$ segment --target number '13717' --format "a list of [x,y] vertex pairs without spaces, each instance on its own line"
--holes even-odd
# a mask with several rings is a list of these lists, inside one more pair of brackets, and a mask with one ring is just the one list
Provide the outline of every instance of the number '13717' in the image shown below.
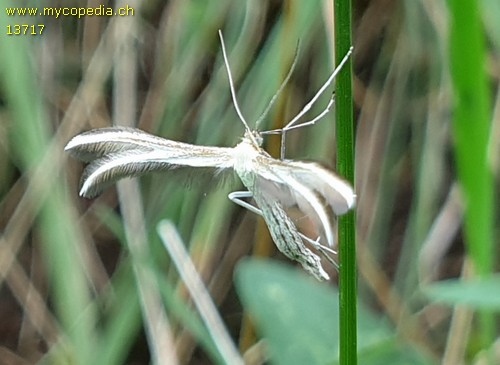
[[7,35],[41,35],[44,29],[45,25],[41,24],[36,25],[20,24],[16,24],[14,25],[7,25]]

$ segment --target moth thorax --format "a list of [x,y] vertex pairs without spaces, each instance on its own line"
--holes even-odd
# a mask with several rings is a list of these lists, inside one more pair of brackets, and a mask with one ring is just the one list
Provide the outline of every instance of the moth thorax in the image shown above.
[[234,169],[240,178],[243,183],[247,188],[251,188],[254,184],[255,181],[256,171],[258,168],[258,156],[261,154],[260,149],[252,140],[245,135],[242,140],[234,149]]

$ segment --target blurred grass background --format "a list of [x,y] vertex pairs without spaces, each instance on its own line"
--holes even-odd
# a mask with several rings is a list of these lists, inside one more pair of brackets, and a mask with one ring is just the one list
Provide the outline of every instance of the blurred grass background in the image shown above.
[[[62,149],[70,138],[83,130],[129,122],[149,132],[175,140],[207,145],[234,146],[243,131],[230,100],[228,82],[222,62],[217,30],[222,28],[242,110],[248,121],[256,120],[288,71],[300,39],[298,65],[290,83],[260,129],[279,128],[305,105],[333,69],[332,3],[328,1],[221,1],[128,2],[136,10],[133,17],[1,17],[0,49],[0,268],[2,283],[0,302],[0,364],[90,364],[124,364],[169,363],[160,353],[174,348],[179,364],[224,363],[207,328],[203,325],[159,238],[156,227],[162,219],[172,219],[222,315],[228,329],[249,364],[271,355],[272,363],[336,363],[335,282],[321,286],[301,272],[253,262],[237,265],[245,256],[270,256],[291,266],[276,253],[262,220],[228,202],[227,193],[239,188],[237,182],[220,185],[210,179],[192,177],[188,186],[171,173],[140,178],[140,192],[117,193],[114,186],[92,202],[77,197],[81,164],[67,158]],[[498,362],[498,330],[494,316],[489,329],[474,320],[481,301],[468,307],[440,304],[419,289],[441,279],[475,276],[468,253],[484,249],[485,277],[498,267],[498,254],[486,242],[464,243],[462,228],[465,206],[455,170],[455,141],[452,131],[455,92],[450,72],[450,12],[445,3],[422,0],[394,2],[376,0],[354,2],[354,93],[357,121],[356,162],[360,311],[360,356],[364,363],[469,363]],[[484,153],[493,177],[498,176],[499,94],[500,7],[496,1],[482,0],[479,9],[480,28],[485,34],[486,53],[484,69],[456,71],[483,74],[488,83],[486,93],[480,92],[492,123]],[[333,167],[335,152],[334,118],[332,113],[315,126],[288,134],[287,158],[318,160]],[[45,24],[43,36],[5,36],[7,24]],[[276,157],[279,153],[279,138],[265,139],[265,148]],[[479,147],[466,143],[460,145],[462,155],[476,155]],[[154,292],[158,307],[150,308],[144,298],[145,291]],[[150,287],[145,288],[137,269],[148,268]],[[454,38],[454,49],[470,49],[466,39]],[[316,115],[326,105],[329,95],[324,96],[309,115]],[[496,196],[492,193],[486,216],[494,217]],[[490,234],[495,245],[498,232],[498,219],[493,220]],[[96,7],[102,3],[77,1],[70,6]],[[244,315],[249,313],[256,325],[255,332]],[[130,242],[138,240],[142,247],[138,252]],[[6,6],[21,6],[17,1],[5,1]],[[493,297],[491,290],[478,297]],[[48,1],[42,6],[62,6]],[[311,356],[289,356],[295,352]]]

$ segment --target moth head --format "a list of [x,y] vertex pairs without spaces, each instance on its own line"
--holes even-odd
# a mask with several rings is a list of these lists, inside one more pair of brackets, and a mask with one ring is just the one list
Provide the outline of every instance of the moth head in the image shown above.
[[256,130],[246,130],[243,138],[250,141],[255,144],[256,144],[256,147],[261,147],[263,143],[263,138],[260,132]]

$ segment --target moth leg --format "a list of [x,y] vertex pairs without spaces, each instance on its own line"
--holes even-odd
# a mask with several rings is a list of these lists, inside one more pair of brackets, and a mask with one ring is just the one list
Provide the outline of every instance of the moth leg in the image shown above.
[[335,94],[333,94],[328,104],[324,110],[318,115],[313,119],[302,123],[283,127],[283,128],[262,132],[262,134],[281,134],[280,160],[285,160],[286,137],[286,133],[291,130],[314,125],[326,115],[330,110],[334,103],[335,99]]
[[353,51],[353,47],[351,47],[347,53],[323,85],[314,96],[293,119],[282,128],[277,130],[268,131],[267,133],[272,134],[274,133],[281,134],[281,154],[280,152],[281,159],[285,159],[286,132],[293,129],[306,126],[315,124],[319,120],[329,111],[334,101],[334,97],[331,98],[325,110],[316,117],[310,121],[299,124],[296,124],[302,116],[303,116],[310,110],[317,100],[330,85],[346,63],[347,63]]
[[252,212],[258,215],[262,216],[262,211],[258,208],[251,204],[241,199],[244,198],[252,198],[253,194],[249,191],[237,191],[235,192],[231,192],[228,196],[229,199],[236,204],[242,207],[247,209]]
[[318,237],[315,241],[310,238],[300,233],[298,234],[306,241],[318,250],[324,258],[338,270],[339,269],[339,265],[330,257],[328,253],[336,255],[339,254],[334,250],[326,246],[322,245],[319,243],[320,237]]
[[323,111],[314,118],[311,120],[297,124],[289,126],[285,126],[282,130],[283,133],[286,133],[288,131],[304,127],[313,125],[320,120],[329,112],[335,101],[335,93],[333,93],[331,98],[330,98],[329,102]]
[[[258,215],[263,216],[262,211],[257,207],[248,202],[241,199],[244,198],[252,198],[253,194],[249,191],[238,191],[228,194],[228,198],[236,204]],[[320,237],[314,240],[306,236],[301,233],[299,233],[302,239],[309,243],[316,248],[333,254],[337,254],[338,253],[334,250],[319,243]]]
[[319,237],[315,240],[312,239],[304,235],[303,236],[302,238],[313,246],[318,249],[321,249],[329,253],[334,254],[338,254],[337,251],[334,250],[329,247],[323,245],[319,243],[320,237]]
[[[245,198],[252,198],[253,194],[249,191],[236,191],[228,194],[228,198],[233,202],[238,205],[258,215],[263,216],[262,212],[259,208],[242,199]],[[338,265],[328,254],[328,253],[336,255],[337,253],[336,251],[330,248],[319,243],[320,237],[315,240],[312,239],[299,232],[298,233],[302,239],[310,244],[318,250],[334,267],[338,269]]]

